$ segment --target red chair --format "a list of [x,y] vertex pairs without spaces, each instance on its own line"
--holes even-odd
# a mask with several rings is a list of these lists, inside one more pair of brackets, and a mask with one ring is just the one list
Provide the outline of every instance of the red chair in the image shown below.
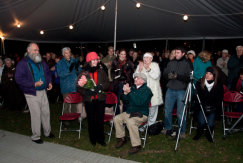
[[111,125],[109,133],[108,132],[109,137],[108,142],[110,142],[112,132],[113,126],[114,124],[113,119],[115,116],[116,111],[118,103],[117,97],[114,93],[110,92],[107,92],[106,95],[106,102],[104,102],[108,105],[113,105],[114,111],[113,115],[107,114],[104,115],[104,122],[111,122]]
[[[232,105],[236,104],[237,103],[243,102],[243,95],[240,93],[236,91],[229,91],[225,93],[224,96],[222,107],[223,124],[224,134],[224,139],[226,136],[226,132],[227,130],[229,134],[232,130],[237,131],[240,129],[234,129],[234,127],[238,124],[241,119],[243,119],[243,113],[237,112],[233,112],[232,109]],[[225,118],[236,119],[238,119],[235,123],[231,128],[226,128],[225,123]],[[228,108],[228,110],[226,112],[224,106],[227,106]],[[224,105],[225,102],[228,105]]]
[[[63,104],[62,114],[59,118],[60,122],[61,121],[60,125],[59,136],[60,139],[62,131],[74,131],[79,132],[79,138],[80,140],[81,126],[82,120],[81,115],[83,107],[82,106],[81,113],[64,113],[64,107],[65,103],[70,105],[68,106],[71,107],[71,104],[75,104],[83,102],[82,101],[82,97],[79,93],[75,92],[71,93],[69,93],[65,98]],[[75,130],[64,130],[62,129],[62,125],[63,121],[72,121],[78,119],[80,124],[79,129]]]

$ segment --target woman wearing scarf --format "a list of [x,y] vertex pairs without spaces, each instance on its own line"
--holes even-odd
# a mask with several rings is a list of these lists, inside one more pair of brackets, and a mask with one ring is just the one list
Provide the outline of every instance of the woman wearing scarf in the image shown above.
[[[213,133],[214,126],[215,122],[215,118],[217,114],[221,112],[222,103],[224,92],[223,86],[218,79],[218,72],[216,68],[214,67],[208,67],[204,76],[197,82],[196,87],[201,102],[206,116],[211,133]],[[206,138],[207,138],[209,142],[213,142],[212,138],[209,131],[208,130],[205,119],[201,110],[199,110],[198,115],[198,120],[197,133],[193,139],[197,140],[203,135],[204,129],[205,127],[206,129]]]
[[[133,83],[133,78],[134,66],[132,62],[133,61],[128,60],[126,55],[126,51],[125,49],[121,49],[119,55],[118,53],[118,58],[115,59],[112,63],[111,70],[111,74],[113,81],[112,86],[113,84],[113,88],[112,91],[117,95],[118,99],[118,103],[120,103],[120,97],[122,93],[122,89],[124,84],[129,83],[127,84],[132,85]],[[125,110],[125,106],[120,106],[120,110],[126,111]],[[116,113],[119,113],[119,109],[117,109],[118,112]]]
[[[106,73],[102,67],[98,62],[99,58],[96,52],[91,52],[87,54],[86,59],[87,65],[82,69],[84,69],[78,76],[77,91],[82,95],[84,104],[85,104],[85,108],[87,113],[88,126],[89,138],[92,145],[95,146],[97,142],[98,143],[103,146],[106,146],[104,132],[104,116],[105,104],[106,96],[104,92],[108,90],[109,84],[108,78]],[[86,88],[89,87],[84,84],[79,83],[83,83],[82,79],[85,78],[87,84],[87,80],[91,81],[92,79],[93,81],[93,88]]]

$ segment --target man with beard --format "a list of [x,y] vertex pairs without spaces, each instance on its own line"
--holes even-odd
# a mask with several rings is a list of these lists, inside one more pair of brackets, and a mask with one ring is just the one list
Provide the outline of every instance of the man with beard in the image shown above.
[[23,92],[24,94],[30,111],[31,119],[32,136],[31,137],[32,141],[38,144],[43,144],[41,137],[40,139],[41,133],[41,124],[42,124],[45,136],[49,138],[56,138],[51,132],[49,103],[47,98],[46,89],[51,91],[52,87],[51,78],[51,74],[47,64],[43,61],[39,52],[39,46],[35,43],[30,43],[27,47],[27,53],[26,57],[21,60],[18,64],[16,68],[15,79],[17,83]]

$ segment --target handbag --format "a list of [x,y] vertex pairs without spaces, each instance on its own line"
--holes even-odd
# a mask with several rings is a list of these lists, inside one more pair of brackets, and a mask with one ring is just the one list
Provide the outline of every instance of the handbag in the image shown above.
[[162,121],[159,121],[153,124],[148,127],[148,134],[151,135],[158,135],[162,130],[164,125]]

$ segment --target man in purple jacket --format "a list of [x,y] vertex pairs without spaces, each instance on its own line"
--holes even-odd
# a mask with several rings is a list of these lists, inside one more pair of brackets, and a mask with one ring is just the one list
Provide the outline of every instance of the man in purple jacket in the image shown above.
[[23,92],[24,94],[30,111],[31,119],[32,136],[31,137],[32,141],[38,144],[43,144],[41,137],[40,139],[41,133],[41,124],[42,124],[45,136],[49,138],[53,138],[55,137],[51,132],[49,103],[47,98],[46,89],[51,91],[52,87],[51,78],[51,73],[46,63],[42,59],[40,54],[38,45],[35,43],[30,43],[27,48],[27,53],[26,57],[21,60],[18,64],[16,68],[15,79],[17,83]]

